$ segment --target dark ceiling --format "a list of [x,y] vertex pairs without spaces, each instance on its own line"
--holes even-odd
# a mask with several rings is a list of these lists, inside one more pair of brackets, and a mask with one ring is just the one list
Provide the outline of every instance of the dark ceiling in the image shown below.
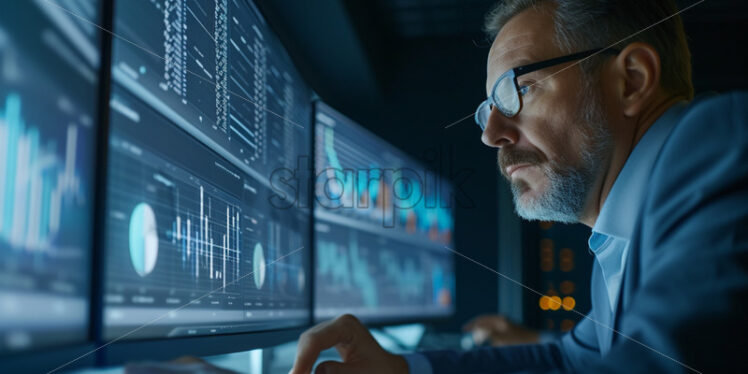
[[[376,0],[376,6],[377,12],[376,16],[381,22],[382,30],[399,38],[413,38],[437,36],[468,35],[480,32],[486,10],[496,3],[496,0]],[[696,0],[677,0],[680,9],[694,5],[694,12],[688,11],[682,16],[688,21],[748,21],[747,2],[738,0],[708,0],[700,3]],[[351,6],[361,2],[353,1],[347,1]]]
[[481,31],[482,21],[487,9],[494,4],[495,0],[377,0],[377,16],[381,21],[381,25],[389,34],[399,38],[414,38],[440,36],[448,36],[464,34],[475,34]]
[[[382,104],[393,91],[402,89],[409,81],[401,76],[413,64],[419,64],[423,70],[433,69],[437,65],[449,64],[453,70],[473,69],[473,83],[478,90],[483,86],[483,70],[460,64],[461,56],[454,56],[450,53],[465,53],[458,47],[454,51],[452,43],[463,44],[469,53],[486,55],[489,42],[481,32],[484,15],[496,1],[489,0],[260,0],[260,4],[288,46],[292,55],[313,87],[323,98],[357,117],[364,115],[375,104]],[[736,0],[677,0],[681,9],[695,5],[682,13],[694,57],[694,77],[698,90],[719,90],[748,86],[748,80],[742,70],[748,65],[745,47],[748,41],[748,1]],[[452,84],[452,77],[434,76],[433,82],[443,88]],[[409,53],[420,48],[427,48],[417,55]]]

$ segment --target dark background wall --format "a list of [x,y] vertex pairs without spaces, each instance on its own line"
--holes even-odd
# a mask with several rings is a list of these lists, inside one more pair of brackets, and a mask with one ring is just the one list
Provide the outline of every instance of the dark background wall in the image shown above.
[[[484,98],[485,61],[490,43],[481,32],[484,14],[495,2],[488,0],[260,0],[260,6],[286,45],[305,78],[323,100],[408,153],[434,165],[435,159],[441,160],[440,169],[445,176],[452,177],[464,193],[456,210],[456,250],[477,261],[494,268],[500,268],[499,253],[519,255],[523,269],[507,268],[528,285],[543,293],[552,289],[559,293],[563,280],[574,280],[577,306],[581,311],[589,306],[588,277],[592,259],[586,249],[586,237],[590,230],[583,226],[543,226],[533,223],[504,224],[512,208],[507,198],[500,203],[497,191],[504,187],[495,167],[496,152],[480,144],[480,132],[470,117],[450,127],[445,126],[473,113],[478,103]],[[694,82],[698,92],[748,88],[748,2],[731,0],[707,0],[682,14],[693,54]],[[478,313],[512,309],[510,305],[499,305],[499,288],[505,294],[514,293],[511,298],[501,298],[503,303],[523,303],[514,317],[536,327],[559,329],[565,319],[578,320],[572,312],[540,310],[538,296],[525,291],[517,292],[516,286],[466,260],[457,258],[458,289],[456,318],[440,327],[454,328]],[[541,261],[548,251],[543,249],[543,238],[552,241],[552,270],[543,271]],[[573,270],[561,270],[561,250],[571,249],[575,260]],[[697,1],[684,0],[677,3],[683,8]],[[499,215],[504,216],[500,232]]]

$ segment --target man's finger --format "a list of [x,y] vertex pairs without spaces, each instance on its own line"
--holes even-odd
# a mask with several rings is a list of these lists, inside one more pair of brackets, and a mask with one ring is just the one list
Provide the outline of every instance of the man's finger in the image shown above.
[[301,335],[298,344],[296,357],[294,365],[289,374],[306,374],[310,373],[315,362],[321,351],[332,347],[340,343],[346,343],[352,340],[354,328],[357,319],[350,315],[344,315],[331,321],[320,324],[308,330]]
[[336,361],[326,361],[319,364],[315,370],[315,374],[350,374],[352,371],[350,365],[347,365],[344,363]]
[[481,315],[471,319],[471,320],[466,323],[462,326],[463,331],[467,332],[473,329],[484,321],[486,317],[485,315]]
[[463,326],[463,331],[468,332],[474,329],[484,327],[488,325],[490,325],[490,317],[484,316],[479,316],[474,318],[467,323]]
[[472,330],[472,337],[475,343],[479,345],[484,343],[489,337],[490,336],[490,332],[480,328],[479,328]]

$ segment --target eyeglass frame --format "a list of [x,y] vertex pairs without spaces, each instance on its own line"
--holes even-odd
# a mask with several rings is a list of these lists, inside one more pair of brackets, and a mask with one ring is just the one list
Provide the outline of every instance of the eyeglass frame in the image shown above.
[[[476,123],[484,132],[487,123],[481,124],[478,116],[485,105],[492,105],[498,109],[506,118],[511,118],[517,115],[522,109],[523,106],[522,97],[526,94],[521,92],[517,79],[520,76],[553,66],[572,61],[589,57],[599,53],[607,53],[615,55],[619,54],[621,50],[610,48],[597,48],[589,50],[524,65],[510,69],[497,78],[493,85],[489,95],[479,106],[474,117]],[[512,75],[512,79],[519,102],[519,107],[514,114],[508,115],[501,110],[494,98],[494,93],[498,84],[508,75]]]

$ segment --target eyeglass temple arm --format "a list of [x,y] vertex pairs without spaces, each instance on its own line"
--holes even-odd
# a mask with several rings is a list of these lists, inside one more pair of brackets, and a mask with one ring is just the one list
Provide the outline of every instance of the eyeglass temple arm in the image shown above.
[[586,58],[594,55],[600,53],[616,54],[620,53],[620,50],[612,48],[598,48],[589,50],[569,55],[551,59],[530,64],[518,67],[514,69],[515,76],[526,74],[531,72],[567,62]]

